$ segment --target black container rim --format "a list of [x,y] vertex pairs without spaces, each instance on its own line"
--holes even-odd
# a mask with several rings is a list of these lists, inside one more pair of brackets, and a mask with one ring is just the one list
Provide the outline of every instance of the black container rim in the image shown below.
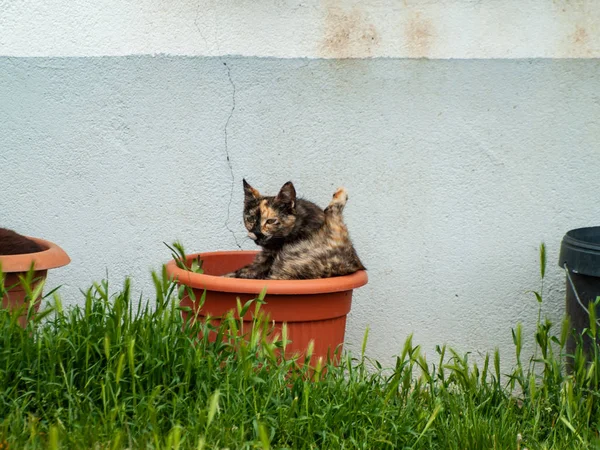
[[[596,250],[600,252],[600,226],[596,226],[592,227],[585,227],[569,230],[562,239],[572,245],[583,248],[591,250]],[[585,240],[581,235],[585,233],[594,232],[592,231],[597,231],[598,241],[596,242],[590,242],[589,240]]]
[[564,236],[561,245],[559,259],[559,266],[568,268],[570,272],[596,277],[600,277],[600,225],[593,227],[586,227],[569,230]]

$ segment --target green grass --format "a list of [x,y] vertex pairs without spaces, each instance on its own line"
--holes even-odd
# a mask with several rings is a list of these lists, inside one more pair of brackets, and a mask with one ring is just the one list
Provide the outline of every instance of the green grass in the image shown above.
[[[271,342],[269,323],[260,314],[260,301],[246,307],[257,308],[259,318],[243,330],[248,340],[237,338],[240,322],[230,315],[217,330],[200,323],[184,323],[177,305],[180,292],[164,275],[154,277],[157,297],[151,306],[132,300],[129,282],[118,292],[111,295],[106,280],[86,291],[83,306],[65,311],[55,293],[49,315],[31,321],[27,329],[18,328],[15,314],[0,310],[0,443],[7,442],[9,448],[83,448],[280,449],[398,449],[579,449],[598,448],[600,358],[596,349],[588,365],[580,350],[574,355],[573,374],[565,374],[563,355],[569,327],[565,321],[556,332],[550,322],[540,319],[535,335],[536,356],[522,363],[523,332],[519,324],[512,330],[518,364],[509,374],[501,374],[499,352],[487,356],[480,365],[442,345],[435,361],[427,361],[409,336],[393,368],[383,369],[378,362],[367,359],[363,352],[356,360],[346,354],[339,368],[328,364],[313,369],[276,357],[284,342]],[[211,342],[205,337],[210,329],[230,338]],[[595,317],[586,333],[595,337]]]

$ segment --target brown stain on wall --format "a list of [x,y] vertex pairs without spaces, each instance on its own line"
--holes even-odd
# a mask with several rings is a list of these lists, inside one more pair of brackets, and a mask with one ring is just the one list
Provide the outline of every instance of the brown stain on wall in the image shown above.
[[594,49],[593,41],[589,24],[584,25],[580,24],[576,24],[571,33],[567,35],[566,39],[564,40],[565,44],[563,47],[564,57],[573,58],[580,58],[593,57],[596,53],[598,49]]
[[369,22],[367,14],[357,6],[355,6],[349,10],[342,8],[337,2],[333,1],[326,6],[326,10],[324,24],[324,36],[319,45],[319,54],[324,57],[333,58],[361,58],[373,56],[373,52],[380,42],[380,37],[374,25]]
[[586,28],[582,26],[576,24],[574,32],[570,36],[570,41],[572,45],[572,51],[574,55],[579,56],[586,56],[591,55],[591,50],[589,47],[590,37],[588,32]]
[[589,40],[589,36],[585,28],[578,26],[577,25],[575,31],[572,36],[573,38],[573,43],[577,45],[585,45]]
[[409,57],[418,58],[428,57],[429,56],[435,35],[434,28],[432,21],[423,17],[418,11],[409,17],[404,27],[404,36],[405,46]]
[[560,25],[560,35],[557,41],[558,48],[555,50],[561,58],[584,58],[597,57],[600,51],[600,2],[597,0],[554,0],[553,3],[557,20]]

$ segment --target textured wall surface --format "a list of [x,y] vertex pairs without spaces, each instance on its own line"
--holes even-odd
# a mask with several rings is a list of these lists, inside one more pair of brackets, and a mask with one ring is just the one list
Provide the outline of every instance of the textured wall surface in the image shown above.
[[429,353],[437,343],[448,342],[462,350],[483,351],[499,346],[504,355],[512,353],[510,329],[520,319],[530,332],[537,316],[537,303],[527,291],[538,287],[537,245],[545,240],[549,257],[546,312],[557,321],[564,312],[563,274],[555,267],[561,236],[571,228],[597,224],[600,216],[600,2],[593,0],[509,0],[498,2],[471,0],[168,0],[89,0],[0,1],[0,181],[2,188],[0,225],[58,242],[71,254],[74,263],[51,274],[49,284],[60,284],[67,304],[81,301],[79,290],[107,275],[118,286],[129,273],[138,289],[151,296],[150,272],[170,257],[162,242],[181,239],[189,251],[252,248],[241,225],[242,176],[268,194],[291,178],[302,195],[325,206],[337,185],[346,185],[351,195],[345,215],[359,252],[369,270],[370,284],[358,291],[347,329],[349,348],[358,349],[366,326],[371,326],[370,354],[388,362],[411,332]]
[[23,56],[96,56],[164,53],[182,55],[218,56],[222,55],[265,56],[285,58],[304,57],[342,58],[357,57],[496,58],[591,58],[600,56],[600,2],[596,0],[262,0],[43,0],[0,0],[0,55]]
[[108,274],[116,288],[129,273],[136,288],[151,294],[150,272],[170,257],[162,242],[181,239],[189,251],[202,251],[252,247],[241,224],[242,176],[268,194],[292,178],[300,194],[325,206],[337,185],[345,185],[351,193],[345,216],[357,248],[369,271],[370,283],[357,291],[347,330],[348,348],[358,350],[366,326],[371,326],[369,353],[385,362],[398,353],[409,332],[429,352],[443,341],[474,353],[499,346],[503,355],[512,352],[510,329],[520,319],[530,333],[537,315],[537,303],[528,290],[539,288],[538,245],[544,240],[548,247],[547,313],[557,320],[563,312],[563,275],[555,264],[562,235],[571,228],[598,224],[600,209],[600,62],[596,60],[484,60],[360,59],[338,60],[129,56],[92,58],[0,58],[0,141],[1,225],[60,243],[72,257],[72,264],[51,274],[50,285],[62,284],[64,302],[80,302],[79,290]]

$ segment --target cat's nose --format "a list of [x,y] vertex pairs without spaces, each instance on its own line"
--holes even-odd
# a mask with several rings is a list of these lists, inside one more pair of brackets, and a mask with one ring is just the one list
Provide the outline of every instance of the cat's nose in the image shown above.
[[257,236],[256,234],[252,232],[248,232],[248,237],[253,240],[255,241],[257,240]]

